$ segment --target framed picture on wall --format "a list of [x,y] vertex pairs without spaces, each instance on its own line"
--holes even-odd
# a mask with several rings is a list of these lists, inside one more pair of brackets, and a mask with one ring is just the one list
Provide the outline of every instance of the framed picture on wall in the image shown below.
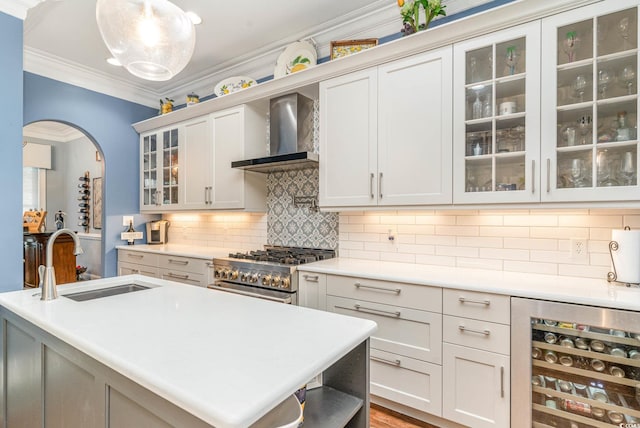
[[93,229],[102,229],[102,177],[98,177],[93,179],[93,199],[92,203],[93,211]]

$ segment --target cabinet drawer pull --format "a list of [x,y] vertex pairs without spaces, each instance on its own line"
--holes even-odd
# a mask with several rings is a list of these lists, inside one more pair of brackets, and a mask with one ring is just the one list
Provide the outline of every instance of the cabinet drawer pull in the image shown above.
[[479,334],[486,336],[489,336],[491,332],[487,329],[481,330],[469,329],[462,325],[459,325],[458,327],[461,332],[467,332]]
[[501,393],[501,398],[504,398],[505,394],[504,387],[504,368],[505,367],[501,366],[500,371],[500,375]]
[[399,367],[401,365],[401,361],[399,359],[391,360],[373,356],[370,356],[370,359],[383,363]]
[[393,318],[399,318],[401,314],[400,311],[388,311],[380,310],[373,308],[362,307],[361,305],[356,304],[351,307],[347,307],[343,306],[335,305],[335,308],[337,308],[354,311],[370,313],[375,315],[379,315],[388,317]]
[[185,260],[169,259],[169,263],[173,264],[184,265],[188,265],[189,263],[190,262]]
[[484,305],[488,307],[491,303],[490,300],[477,300],[467,299],[464,297],[459,297],[459,302],[463,304],[466,303],[479,304]]
[[134,254],[128,253],[127,256],[128,257],[141,259],[145,256],[144,255],[140,254]]
[[390,288],[381,287],[366,285],[364,285],[358,282],[357,282],[353,285],[357,288],[363,288],[375,290],[379,291],[390,292],[397,294],[400,294],[402,290],[399,288],[392,289]]
[[137,269],[131,269],[131,273],[135,274],[139,274],[141,272]]
[[211,267],[213,266],[213,263],[211,262],[206,262],[206,266]]
[[168,277],[181,279],[185,279],[185,280],[189,279],[189,275],[183,275],[175,274],[171,272],[170,271],[167,275]]
[[306,281],[313,282],[318,282],[319,280],[319,276],[317,275],[312,275],[304,274],[303,277]]
[[374,175],[372,172],[370,175],[370,198],[373,199],[374,199],[373,183],[374,179]]

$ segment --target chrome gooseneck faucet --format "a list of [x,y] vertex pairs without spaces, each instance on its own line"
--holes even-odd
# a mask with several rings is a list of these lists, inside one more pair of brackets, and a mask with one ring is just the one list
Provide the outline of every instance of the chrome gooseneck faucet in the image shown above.
[[74,255],[78,255],[83,253],[79,239],[76,233],[69,229],[63,228],[53,233],[49,238],[46,249],[46,268],[44,265],[40,265],[38,269],[40,280],[39,285],[41,289],[41,300],[46,301],[58,298],[56,284],[55,271],[53,265],[53,246],[54,242],[58,236],[65,233],[69,235],[73,238],[75,244]]

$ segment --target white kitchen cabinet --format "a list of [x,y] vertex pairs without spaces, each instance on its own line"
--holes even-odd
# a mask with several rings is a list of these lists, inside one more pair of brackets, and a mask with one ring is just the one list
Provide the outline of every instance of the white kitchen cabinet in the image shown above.
[[459,43],[454,45],[454,159],[454,203],[488,203],[537,202],[540,198],[539,173],[540,167],[540,21],[529,23],[500,31]]
[[638,199],[638,140],[637,136],[638,92],[638,2],[634,0],[608,0],[542,19],[543,61],[542,90],[542,160],[545,167],[541,201],[621,201]]
[[370,337],[371,374],[371,394],[437,416],[441,416],[442,406],[441,394],[442,384],[442,288],[337,275],[326,275],[326,311],[373,320],[378,324],[378,330]]
[[144,252],[119,249],[118,252],[118,260],[117,267],[119,276],[133,274],[138,274],[157,278],[159,277],[158,264],[158,255]]
[[180,126],[171,127],[151,132],[141,135],[140,153],[141,169],[141,192],[140,211],[162,211],[168,208],[177,206],[179,202],[179,194],[178,190],[180,161],[179,144]]
[[407,206],[451,203],[451,125],[452,55],[450,46],[325,81],[320,83],[320,151],[322,158],[319,169],[320,181],[319,205],[326,207],[389,206]]
[[161,212],[185,210],[240,209],[250,211],[264,211],[266,207],[266,182],[263,176],[231,167],[231,161],[263,155],[265,147],[265,117],[260,110],[248,105],[242,105],[177,124],[170,128],[141,135],[141,212]]
[[152,252],[118,249],[118,275],[139,274],[197,286],[205,287],[211,282],[210,273],[211,259],[207,259],[160,254]]
[[327,311],[326,300],[326,275],[322,274],[298,272],[298,305],[301,306]]
[[510,296],[460,290],[445,289],[443,293],[443,343],[442,370],[444,382],[442,388],[443,409],[442,417],[475,428],[499,428],[509,426],[510,412]]

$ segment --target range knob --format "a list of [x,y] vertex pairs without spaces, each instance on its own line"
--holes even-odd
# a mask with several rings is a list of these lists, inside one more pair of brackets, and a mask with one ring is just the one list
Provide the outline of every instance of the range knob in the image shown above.
[[230,272],[228,278],[232,280],[236,280],[237,279],[239,275],[239,271],[237,269]]
[[271,275],[269,274],[262,276],[262,285],[268,286],[271,285]]
[[284,277],[281,281],[281,288],[288,289],[290,288],[290,279],[287,275],[287,277]]
[[223,273],[223,274],[222,278],[226,279],[230,279],[231,275],[231,273],[230,269],[225,269]]
[[240,277],[241,281],[246,282],[248,281],[250,276],[248,272],[241,272]]
[[271,282],[271,284],[273,287],[277,287],[280,285],[281,277],[279,275],[275,275],[277,276],[274,276]]
[[222,276],[222,268],[216,268],[214,271],[214,277],[217,278],[221,278]]
[[258,281],[259,275],[256,273],[254,273],[250,275],[249,282],[253,283],[257,283]]

